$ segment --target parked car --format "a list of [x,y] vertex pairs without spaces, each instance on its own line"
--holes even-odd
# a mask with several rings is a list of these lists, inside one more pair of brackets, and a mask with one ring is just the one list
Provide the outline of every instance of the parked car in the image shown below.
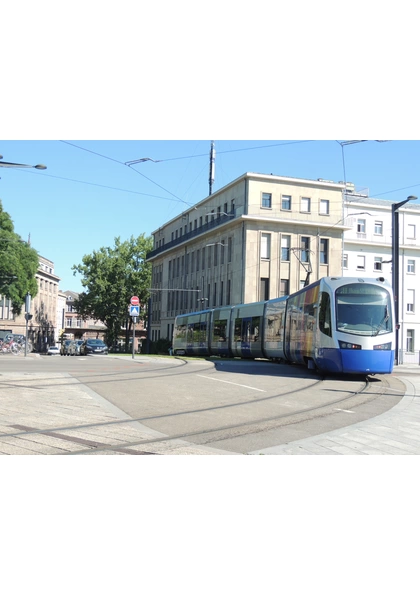
[[98,339],[88,339],[84,341],[80,347],[80,355],[97,354],[101,354],[108,355],[108,348],[106,344],[102,340]]
[[48,348],[47,355],[60,355],[60,349],[56,346],[51,346]]
[[80,348],[84,341],[79,339],[80,340],[76,340],[72,341],[68,347],[68,355],[71,356],[80,355]]
[[68,350],[70,343],[74,342],[73,341],[68,339],[62,342],[60,350],[60,355],[62,356],[67,355],[67,356],[69,355]]

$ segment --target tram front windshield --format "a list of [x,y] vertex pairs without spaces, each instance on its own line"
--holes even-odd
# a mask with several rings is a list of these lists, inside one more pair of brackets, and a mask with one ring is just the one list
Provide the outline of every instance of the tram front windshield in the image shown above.
[[387,291],[379,286],[361,283],[354,283],[342,287],[336,290],[335,296],[336,304],[336,318],[337,330],[345,333],[374,336],[391,332],[392,330],[391,300],[390,295]]

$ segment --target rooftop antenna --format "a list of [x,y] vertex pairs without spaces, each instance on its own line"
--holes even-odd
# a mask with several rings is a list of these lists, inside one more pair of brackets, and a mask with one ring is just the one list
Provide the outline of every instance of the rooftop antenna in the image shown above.
[[213,195],[212,194],[213,187],[215,176],[215,148],[214,141],[211,141],[210,157],[209,178],[209,196]]

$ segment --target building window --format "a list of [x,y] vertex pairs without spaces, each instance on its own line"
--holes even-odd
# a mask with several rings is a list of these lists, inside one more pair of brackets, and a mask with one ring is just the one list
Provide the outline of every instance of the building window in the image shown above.
[[407,262],[407,273],[414,274],[415,274],[415,260],[411,259],[408,259]]
[[261,204],[262,208],[271,208],[272,206],[272,194],[270,193],[264,193],[263,191],[262,196],[262,200]]
[[320,263],[323,264],[328,264],[328,244],[329,240],[321,237],[320,242],[320,255],[319,253],[320,259]]
[[357,269],[360,270],[364,270],[365,268],[365,256],[361,255],[357,255]]
[[301,261],[304,262],[309,262],[309,250],[310,238],[308,237],[303,237],[302,235],[301,240]]
[[200,263],[200,249],[197,249],[196,256],[196,269],[197,273],[199,271]]
[[365,234],[366,232],[366,220],[364,219],[357,219],[357,233],[361,233]]
[[224,283],[225,282],[221,281],[220,286],[220,301],[219,305],[222,306],[223,306],[223,297]]
[[[228,263],[232,262],[233,248],[233,242],[232,237],[229,237],[228,240],[228,252],[227,259]],[[227,304],[230,304],[230,300],[229,303]]]
[[414,329],[407,329],[406,348],[407,352],[414,352]]
[[381,221],[375,221],[374,226],[374,234],[377,235],[383,235],[383,222]]
[[217,266],[218,264],[218,246],[217,242],[214,246],[214,266]]
[[226,304],[226,305],[230,305],[231,301],[231,279],[228,279],[227,284],[228,282],[227,287]]
[[382,271],[382,257],[375,257],[374,260],[374,270],[377,271]]
[[309,213],[311,210],[310,205],[311,207],[311,199],[306,197],[302,197],[301,200],[301,212],[305,212]]
[[261,258],[264,259],[270,259],[270,242],[271,236],[270,234],[262,233],[261,236]]
[[320,214],[325,215],[329,215],[329,200],[325,200],[321,199],[320,202]]
[[225,242],[224,240],[225,239],[221,240],[221,256],[220,258],[221,262],[220,262],[222,266],[224,264],[225,256],[224,252],[225,250]]
[[415,309],[415,291],[412,289],[407,289],[407,294],[406,311],[412,313],[414,313]]
[[289,294],[289,280],[287,279],[281,279],[280,282],[280,296],[288,296]]
[[261,278],[260,281],[260,299],[266,301],[269,299],[269,278]]
[[343,269],[348,269],[348,254],[343,254]]
[[286,235],[282,235],[281,240],[281,260],[284,261],[290,261],[290,254],[291,236]]
[[407,239],[416,239],[416,226],[413,224],[408,224],[407,227]]
[[291,196],[289,195],[283,195],[282,197],[281,206],[282,210],[286,210],[290,211],[291,209]]

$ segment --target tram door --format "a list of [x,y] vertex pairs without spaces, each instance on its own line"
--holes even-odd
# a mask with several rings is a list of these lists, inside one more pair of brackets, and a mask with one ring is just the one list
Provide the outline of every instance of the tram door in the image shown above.
[[241,339],[241,354],[244,356],[250,356],[251,352],[251,346],[252,324],[252,317],[242,318]]
[[293,310],[289,310],[287,313],[286,322],[285,340],[284,347],[284,352],[286,357],[289,361],[292,359],[291,355],[292,351],[291,346],[295,339],[296,327],[297,320],[296,317],[296,312],[293,312]]

